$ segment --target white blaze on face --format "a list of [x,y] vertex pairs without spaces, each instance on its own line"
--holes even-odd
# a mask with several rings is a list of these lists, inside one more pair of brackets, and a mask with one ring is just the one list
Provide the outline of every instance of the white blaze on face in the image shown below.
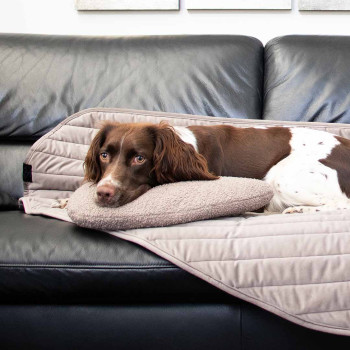
[[175,126],[174,129],[179,137],[186,143],[191,144],[198,153],[198,151],[197,140],[194,134],[191,130],[186,127]]
[[100,180],[98,184],[97,183],[97,187],[100,187],[106,185],[111,185],[117,188],[119,188],[121,187],[121,183],[118,181],[112,178],[111,174],[109,174],[109,175]]
[[[111,185],[115,187],[116,188],[120,188],[122,185],[120,181],[116,180],[113,178],[112,177],[111,172],[110,174],[101,179],[97,185],[97,187],[100,187],[106,185]],[[119,154],[121,154],[123,145],[126,135],[124,135],[121,140],[120,145],[120,150]],[[117,167],[119,160],[120,156],[116,159],[114,167]],[[113,171],[115,169],[112,169],[112,173]]]

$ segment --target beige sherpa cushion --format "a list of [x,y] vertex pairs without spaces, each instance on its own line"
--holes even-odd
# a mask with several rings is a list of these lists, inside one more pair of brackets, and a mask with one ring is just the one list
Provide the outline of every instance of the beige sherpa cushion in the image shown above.
[[262,181],[253,179],[223,177],[213,181],[193,181],[173,183],[155,187],[150,190],[132,202],[117,208],[100,207],[94,201],[94,195],[96,186],[90,183],[85,184],[75,191],[68,203],[68,214],[75,224],[85,227],[110,231],[150,227],[166,226],[194,221],[226,216],[234,216],[249,211],[254,211],[266,205],[272,197],[272,191],[269,185]]

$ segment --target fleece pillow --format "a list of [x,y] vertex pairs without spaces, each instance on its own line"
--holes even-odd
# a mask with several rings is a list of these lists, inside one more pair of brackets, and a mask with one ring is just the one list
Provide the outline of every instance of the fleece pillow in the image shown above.
[[268,184],[259,180],[243,178],[222,177],[217,180],[209,181],[190,181],[167,184],[155,187],[133,201],[123,206],[116,208],[100,207],[94,201],[95,185],[87,183],[77,189],[69,199],[67,210],[71,219],[80,226],[96,229],[109,231],[166,226],[194,221],[226,216],[234,216],[249,211],[254,211],[266,205],[272,198],[272,190]]

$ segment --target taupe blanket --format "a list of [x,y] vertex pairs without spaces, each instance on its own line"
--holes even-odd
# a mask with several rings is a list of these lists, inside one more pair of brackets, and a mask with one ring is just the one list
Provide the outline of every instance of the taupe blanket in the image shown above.
[[[171,227],[109,232],[114,235],[141,245],[228,293],[259,306],[295,323],[314,329],[337,334],[350,335],[350,211],[339,211],[326,213],[282,215],[248,215],[195,222]],[[91,109],[81,112],[68,118],[49,133],[34,144],[26,159],[27,169],[31,167],[32,182],[25,182],[25,194],[22,200],[26,212],[30,214],[43,214],[70,221],[65,210],[50,208],[54,199],[69,197],[79,186],[83,178],[83,162],[90,143],[96,132],[96,121],[107,119],[128,122],[168,120],[172,125],[209,124],[227,123],[242,127],[255,126],[290,125],[324,130],[350,138],[350,126],[338,124],[308,123],[288,123],[264,121],[237,120],[126,110]]]

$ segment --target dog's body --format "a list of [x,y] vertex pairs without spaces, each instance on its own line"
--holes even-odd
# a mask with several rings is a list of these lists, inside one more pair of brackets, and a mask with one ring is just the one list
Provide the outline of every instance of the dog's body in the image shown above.
[[[291,213],[296,212],[313,212],[334,209],[350,209],[350,140],[345,139],[326,132],[303,128],[287,128],[283,127],[261,128],[237,128],[229,126],[203,127],[191,126],[185,129],[192,131],[195,141],[191,144],[207,159],[210,170],[219,175],[255,178],[265,180],[273,187],[274,197],[266,208],[267,211]],[[183,132],[178,132],[180,138]],[[191,138],[187,138],[188,143]]]
[[350,141],[326,132],[303,128],[272,127],[268,128],[238,128],[226,125],[204,126],[172,127],[164,123],[158,125],[137,123],[131,124],[108,123],[98,133],[92,143],[85,162],[86,171],[85,180],[97,183],[96,200],[102,206],[119,206],[133,200],[154,186],[165,183],[190,180],[212,180],[220,176],[229,176],[255,178],[264,180],[272,186],[274,193],[273,199],[266,208],[267,211],[288,213],[317,211],[335,209],[350,209]]

